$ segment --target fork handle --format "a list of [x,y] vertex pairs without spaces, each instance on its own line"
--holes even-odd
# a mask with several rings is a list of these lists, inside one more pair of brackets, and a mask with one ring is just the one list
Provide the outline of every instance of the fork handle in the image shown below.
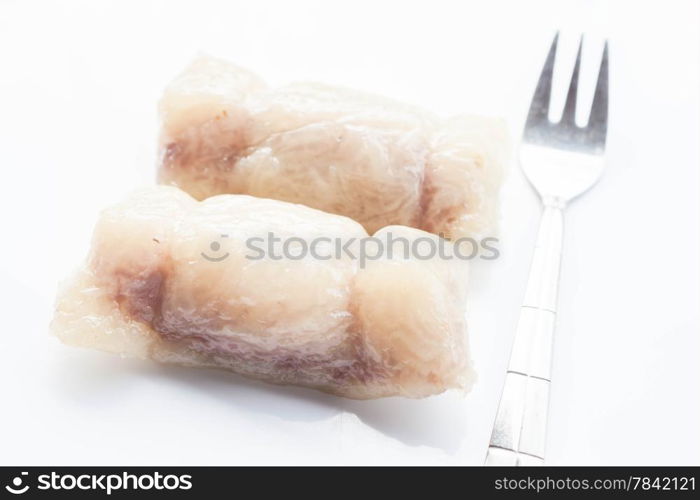
[[550,384],[552,348],[563,237],[563,215],[564,203],[556,199],[543,199],[544,206],[534,252],[524,301],[521,309],[505,381],[486,458],[486,465],[538,465],[543,463]]

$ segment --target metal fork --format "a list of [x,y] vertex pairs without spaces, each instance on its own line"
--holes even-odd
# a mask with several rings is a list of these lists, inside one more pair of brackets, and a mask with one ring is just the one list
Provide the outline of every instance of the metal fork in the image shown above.
[[519,153],[519,159],[525,175],[541,198],[543,210],[524,300],[521,310],[503,390],[486,458],[486,465],[541,465],[544,460],[546,425],[549,398],[552,349],[563,234],[563,212],[568,202],[585,192],[595,184],[603,171],[608,109],[608,43],[605,44],[589,120],[584,127],[577,126],[575,120],[578,80],[583,42],[582,36],[561,120],[555,124],[548,119],[553,69],[558,39],[558,33],[553,41],[537,85],[528,114]]

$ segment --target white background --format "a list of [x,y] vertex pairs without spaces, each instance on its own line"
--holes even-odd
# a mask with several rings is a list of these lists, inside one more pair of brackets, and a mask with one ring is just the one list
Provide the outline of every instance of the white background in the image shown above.
[[700,10],[697,2],[432,1],[418,2],[292,2],[56,2],[4,1],[0,3],[0,159],[2,171],[0,270],[2,329],[0,336],[0,464],[265,464],[344,463],[479,464],[483,460],[525,283],[540,208],[514,161],[504,193],[501,260],[474,268],[469,319],[479,383],[470,395],[448,394],[423,400],[348,401],[303,389],[268,386],[223,372],[166,367],[63,346],[47,333],[57,284],[83,259],[98,211],[137,186],[153,182],[155,172],[156,102],[164,85],[199,51],[225,57],[259,73],[274,84],[308,78],[378,92],[443,113],[470,111],[505,116],[516,138],[554,29],[563,29],[558,85],[571,69],[578,33],[588,32],[583,74],[595,73],[603,37],[611,42],[609,162],[603,181],[568,210],[547,456],[551,464],[700,464],[699,271]]

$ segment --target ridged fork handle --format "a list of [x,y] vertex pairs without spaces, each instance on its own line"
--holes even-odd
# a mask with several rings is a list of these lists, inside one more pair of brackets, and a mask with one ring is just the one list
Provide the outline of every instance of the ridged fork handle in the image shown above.
[[543,464],[551,372],[551,363],[563,234],[563,204],[555,199],[545,199],[543,211],[530,271],[525,298],[521,310],[503,390],[486,459],[486,465],[536,465]]

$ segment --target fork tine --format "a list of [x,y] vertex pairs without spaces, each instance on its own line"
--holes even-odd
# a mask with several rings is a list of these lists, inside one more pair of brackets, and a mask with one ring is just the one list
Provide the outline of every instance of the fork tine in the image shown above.
[[562,123],[575,124],[575,114],[577,98],[578,82],[581,63],[581,58],[583,42],[583,34],[580,39],[577,56],[566,99],[561,119]]
[[605,141],[607,126],[608,104],[608,43],[606,40],[605,44],[592,105],[590,116],[587,127],[594,131],[594,137],[604,145]]
[[549,105],[551,94],[552,78],[559,33],[558,31],[553,40],[546,60],[541,72],[528,114],[526,124],[526,128],[529,124],[548,120]]

